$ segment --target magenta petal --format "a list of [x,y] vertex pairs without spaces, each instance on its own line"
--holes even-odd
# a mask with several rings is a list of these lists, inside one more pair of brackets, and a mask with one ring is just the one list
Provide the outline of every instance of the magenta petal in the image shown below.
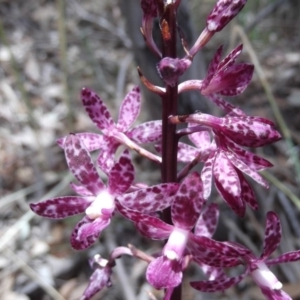
[[267,181],[255,171],[250,168],[247,164],[240,160],[239,159],[235,154],[231,152],[227,152],[226,155],[227,157],[233,165],[244,173],[246,174],[258,183],[265,187],[266,188],[270,187],[269,186]]
[[247,271],[242,274],[236,277],[231,277],[231,278],[224,276],[215,280],[207,281],[191,282],[190,285],[194,288],[200,291],[205,292],[212,292],[223,291],[237,284],[244,279],[248,273]]
[[121,131],[125,131],[133,124],[140,112],[141,100],[140,90],[138,86],[136,86],[127,94],[122,102],[119,112],[119,117],[118,121],[117,126]]
[[113,138],[105,136],[104,137],[103,145],[101,146],[100,153],[97,159],[98,166],[99,166],[101,170],[107,174],[108,174],[115,163],[115,158],[114,160],[115,153],[117,149],[120,145],[121,144],[113,139]]
[[[180,162],[184,162],[188,163],[192,161],[194,159],[200,154],[200,150],[199,150],[196,148],[187,144],[180,142],[178,144],[177,160]],[[161,147],[159,152],[161,153]],[[157,150],[157,147],[156,148]]]
[[240,44],[229,53],[220,63],[218,67],[219,70],[223,70],[226,69],[234,64],[237,58],[241,53],[243,49],[243,44]]
[[103,135],[92,133],[77,133],[76,136],[78,136],[87,150],[90,152],[94,151],[95,150],[101,149],[101,148],[103,144]]
[[181,283],[182,279],[182,272],[180,263],[176,261],[171,261],[165,257],[161,256],[151,262],[148,266],[146,273],[146,277],[148,281],[154,288],[159,289],[172,287],[176,287]]
[[121,155],[118,162],[113,166],[109,174],[108,183],[109,190],[112,194],[117,195],[119,195],[125,193],[130,187],[134,179],[134,168],[131,162],[131,160],[128,149],[127,151],[126,149]]
[[174,196],[177,190],[179,185],[176,183],[163,183],[165,184],[160,184],[133,192],[119,196],[118,200],[123,206],[145,213],[160,211],[170,206],[173,200],[174,200],[173,196]]
[[64,147],[66,159],[70,170],[82,185],[92,192],[96,195],[100,191],[105,188],[105,187],[96,170],[93,163],[90,155],[78,137],[74,134],[70,134],[65,141]]
[[56,219],[60,219],[64,218],[78,214],[83,213],[90,204],[94,199],[94,197],[88,197],[68,196],[63,197],[59,197],[39,202],[40,203],[30,203],[30,207],[32,211],[41,216]]
[[181,183],[177,192],[174,200],[171,207],[171,214],[173,223],[176,227],[190,231],[194,226],[200,214],[202,207],[204,203],[204,199],[202,193],[202,185],[199,174],[197,172],[193,172],[188,175]]
[[[202,151],[210,147],[211,143],[211,140],[210,135],[208,131],[199,131],[201,132],[196,132],[188,135],[189,138],[196,146],[200,151]],[[190,126],[191,124],[189,123],[189,127],[193,127],[194,126]],[[197,124],[192,124],[195,126],[197,126]]]
[[70,183],[70,186],[73,191],[78,194],[82,196],[93,196],[93,193],[87,189],[83,186],[77,185],[73,183]]
[[127,136],[134,141],[139,144],[155,142],[161,140],[162,134],[162,123],[161,119],[156,121],[151,121],[143,123],[133,128],[127,132]]
[[91,246],[98,238],[102,230],[108,226],[110,222],[110,218],[100,218],[100,217],[94,220],[89,219],[88,217],[84,217],[75,227],[71,235],[71,239],[70,239],[72,247],[77,250],[83,250]]
[[278,217],[274,212],[270,211],[267,213],[266,220],[265,236],[264,243],[263,252],[260,258],[261,259],[265,259],[268,257],[275,251],[279,244],[281,239],[281,234],[282,236],[280,221]]
[[110,127],[114,126],[114,123],[108,110],[106,106],[102,100],[96,93],[89,89],[85,88],[83,88],[81,92],[81,98],[84,106],[87,112],[91,119],[96,125],[99,129],[103,130],[101,131],[109,130]]
[[272,259],[270,259],[265,263],[269,266],[282,263],[298,261],[300,260],[300,250],[296,250],[298,251],[293,251],[285,253],[276,258]]
[[218,191],[223,198],[226,202],[232,209],[235,213],[242,217],[244,216],[245,210],[245,205],[241,198],[241,188],[239,178],[234,167],[231,164],[224,152],[220,151],[216,156],[215,163],[213,168],[213,172],[215,181],[215,185]]
[[233,116],[244,116],[245,114],[242,110],[228,102],[217,95],[215,94],[209,94],[211,95],[207,95],[207,98],[224,111],[227,115],[228,116],[229,114]]
[[103,268],[97,268],[93,273],[90,278],[88,287],[85,290],[82,297],[81,296],[80,300],[88,300],[92,298],[93,296],[107,286],[107,287],[111,286],[110,275],[111,277],[112,272],[111,268],[107,267]]
[[201,236],[212,237],[216,229],[218,222],[219,214],[218,205],[213,203],[204,208],[195,226],[195,228],[194,232],[196,236]]
[[142,214],[139,216],[139,220],[136,224],[136,226],[141,233],[145,236],[153,240],[162,240],[167,239],[170,235],[173,229],[173,226],[169,225],[157,218],[151,216],[143,215]]
[[215,161],[216,155],[216,151],[213,151],[209,156],[204,164],[201,174],[201,178],[203,185],[203,193],[204,199],[206,199],[210,196],[211,190],[212,179],[213,167]]

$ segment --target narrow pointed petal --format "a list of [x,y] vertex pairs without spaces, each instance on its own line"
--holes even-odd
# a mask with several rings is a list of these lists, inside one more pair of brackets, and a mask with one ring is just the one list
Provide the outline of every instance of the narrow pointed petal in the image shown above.
[[244,173],[246,174],[258,183],[267,188],[269,187],[269,185],[267,181],[255,171],[253,170],[246,164],[242,161],[238,159],[234,153],[230,152],[226,152],[226,155],[227,157],[233,165]]
[[217,50],[212,60],[209,65],[207,75],[203,82],[202,89],[206,89],[210,82],[213,77],[217,71],[221,58],[223,50],[223,45],[221,45]]
[[269,259],[267,262],[266,260],[266,265],[269,266],[282,263],[298,261],[300,260],[300,250],[296,250],[298,251],[293,251],[285,253],[276,258],[272,259]]
[[80,300],[87,300],[91,299],[94,295],[100,291],[105,287],[107,287],[111,286],[111,282],[110,279],[112,272],[111,268],[105,268],[107,267],[103,268],[97,268],[91,276],[90,278],[88,287],[85,290],[82,297],[81,296]]
[[258,156],[251,152],[244,149],[225,137],[227,146],[231,148],[231,150],[235,153],[239,160],[243,161],[246,164],[253,170],[259,171],[273,166],[273,164],[263,158]]
[[104,135],[103,144],[100,149],[100,153],[97,159],[97,163],[101,170],[107,174],[108,174],[115,163],[115,153],[120,145],[121,144],[113,139],[113,138],[105,136]]
[[164,184],[159,184],[145,189],[141,189],[137,191],[119,196],[117,199],[123,206],[145,213],[160,211],[170,206],[174,199],[173,195],[174,196],[178,188],[179,184],[175,183],[162,183]]
[[30,207],[32,211],[41,216],[56,219],[60,219],[64,218],[78,214],[83,213],[90,204],[94,199],[94,197],[89,197],[67,196],[59,197],[39,202],[40,203],[30,203]]
[[[200,151],[203,151],[205,149],[209,148],[211,144],[211,139],[210,135],[208,131],[199,131],[201,132],[196,132],[188,135],[189,138],[197,147]],[[189,123],[188,126],[191,127],[199,125],[197,124],[193,124]]]
[[94,220],[89,219],[88,217],[84,217],[75,227],[71,235],[71,240],[70,238],[71,245],[74,249],[79,250],[83,250],[91,246],[98,238],[102,230],[108,226],[110,222],[110,218],[98,218]]
[[91,119],[96,125],[96,126],[104,132],[108,130],[109,128],[114,126],[114,123],[108,110],[105,104],[99,96],[93,91],[89,89],[85,88],[83,88],[81,92],[81,96],[82,102],[87,112]]
[[236,170],[237,174],[238,174],[241,186],[241,199],[249,205],[253,210],[257,210],[258,208],[258,204],[254,193],[253,190],[250,185],[244,177],[242,173],[237,169]]
[[[92,133],[77,133],[76,136],[78,136],[87,150],[90,152],[97,150],[101,148],[103,143],[103,136],[98,134]],[[57,140],[56,141],[59,146],[64,149],[64,144],[66,137],[64,137]]]
[[264,299],[269,300],[293,300],[289,295],[282,290],[281,289],[277,289],[277,290],[262,286],[260,286],[260,288],[263,294],[266,298]]
[[212,171],[216,156],[216,151],[215,151],[211,153],[204,164],[201,174],[201,178],[203,185],[203,195],[204,199],[207,199],[210,195],[211,192],[212,176],[213,171]]
[[219,70],[225,69],[233,65],[236,59],[241,53],[243,49],[243,44],[240,44],[229,53],[220,63],[218,67]]
[[213,235],[216,229],[218,223],[219,215],[219,210],[217,204],[213,203],[204,208],[195,226],[195,228],[194,232],[196,236],[205,236],[211,238]]
[[207,18],[206,25],[208,30],[212,32],[217,32],[222,30],[239,12],[244,6],[245,5],[247,0],[218,0],[213,9],[210,13]]
[[[195,159],[200,153],[200,151],[199,149],[184,143],[180,142],[178,143],[178,147],[177,158],[178,162],[184,162],[188,163]],[[158,152],[161,153],[161,146],[160,148]],[[156,148],[157,150],[157,147]]]
[[238,246],[223,242],[219,242],[203,236],[196,236],[190,233],[189,238],[188,244],[188,248],[190,252],[194,257],[195,261],[199,261],[208,265],[216,267],[231,267],[236,266],[242,263],[239,257],[249,254],[249,250]]
[[174,226],[189,231],[193,228],[196,222],[199,217],[202,207],[204,203],[204,199],[202,195],[202,185],[199,174],[197,172],[193,172],[188,175],[181,183],[171,207],[171,215]]
[[108,180],[108,184],[109,190],[112,194],[117,195],[119,195],[125,193],[130,187],[133,182],[134,178],[134,168],[131,162],[131,160],[128,149],[127,151],[126,149],[121,155],[118,162],[113,166],[109,174]]
[[156,120],[158,121],[151,121],[143,123],[135,127],[129,131],[127,132],[127,136],[134,141],[139,144],[155,142],[161,140],[162,134],[162,124],[161,120]]
[[269,211],[266,216],[266,220],[265,237],[264,241],[263,252],[260,258],[261,259],[265,259],[271,255],[277,248],[280,242],[282,233],[281,228],[280,221],[278,217],[274,212],[270,211]]
[[244,272],[244,273],[238,276],[234,277],[225,277],[217,278],[216,280],[208,281],[191,282],[190,285],[194,288],[200,291],[205,292],[212,292],[223,291],[237,284],[243,280],[248,273],[249,272]]
[[83,186],[77,185],[73,183],[70,183],[70,186],[73,191],[78,194],[82,196],[93,196],[93,193],[87,189]]
[[178,286],[182,280],[182,271],[179,262],[175,261],[171,261],[164,256],[160,256],[154,260],[149,264],[146,272],[146,276],[147,280],[154,288],[158,289],[174,287]]
[[71,133],[66,139],[64,147],[66,159],[70,170],[80,183],[89,190],[95,195],[105,188],[105,187],[96,170],[92,161],[91,157],[89,153],[85,148],[83,144],[77,136]]
[[245,114],[242,110],[215,94],[209,94],[211,95],[207,95],[207,98],[224,111],[225,113],[230,114],[233,116],[245,116]]
[[122,102],[119,112],[119,117],[117,125],[120,130],[122,131],[126,131],[135,121],[140,112],[141,101],[140,88],[136,86],[127,94]]
[[230,161],[222,150],[217,155],[215,161],[213,169],[213,173],[215,181],[215,185],[217,189],[220,194],[235,213],[242,217],[244,216],[245,210],[245,205],[241,198],[241,188],[239,178],[234,167],[232,165]]

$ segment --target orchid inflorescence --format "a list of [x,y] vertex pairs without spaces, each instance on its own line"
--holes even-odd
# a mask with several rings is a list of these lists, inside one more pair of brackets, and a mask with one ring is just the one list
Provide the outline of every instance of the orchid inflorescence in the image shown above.
[[[190,67],[197,52],[243,8],[247,0],[218,0],[207,19],[206,26],[193,46],[189,50],[183,36],[179,33],[186,56],[182,58],[176,57],[176,38],[178,27],[175,16],[181,0],[166,1],[162,0],[141,0],[143,18],[141,31],[148,47],[161,60],[157,65],[158,73],[165,85],[161,87],[153,85],[139,70],[139,74],[145,86],[162,98],[162,120],[151,121],[132,127],[139,114],[141,106],[140,88],[134,87],[125,97],[120,107],[118,122],[114,122],[108,109],[102,99],[93,91],[87,88],[82,88],[81,99],[87,113],[96,126],[101,130],[101,134],[89,133],[70,134],[58,140],[59,146],[63,148],[69,169],[80,184],[71,183],[71,187],[78,196],[67,196],[54,198],[31,204],[31,209],[40,216],[57,219],[69,217],[81,213],[85,215],[75,227],[71,235],[71,246],[77,250],[83,250],[94,244],[117,212],[133,222],[140,233],[149,239],[166,241],[159,254],[149,255],[132,246],[116,248],[107,260],[97,254],[90,262],[94,270],[90,282],[81,299],[87,300],[106,286],[112,285],[110,279],[116,259],[123,255],[129,255],[148,262],[146,278],[153,287],[165,290],[164,300],[181,299],[177,287],[182,283],[184,270],[194,261],[206,276],[206,280],[191,282],[191,286],[199,291],[208,292],[222,291],[240,282],[246,275],[250,275],[267,299],[292,299],[281,289],[282,285],[268,267],[274,264],[300,260],[300,251],[287,253],[275,258],[268,258],[278,247],[281,237],[281,228],[278,216],[273,212],[267,212],[264,244],[261,256],[257,257],[247,248],[237,243],[212,240],[218,223],[219,213],[217,204],[209,202],[213,182],[220,195],[234,212],[241,217],[245,216],[246,205],[257,211],[258,203],[245,174],[267,189],[268,183],[258,172],[272,166],[270,162],[252,153],[243,147],[259,147],[278,141],[281,137],[274,124],[265,118],[247,115],[239,108],[226,101],[222,96],[233,96],[243,93],[253,76],[254,67],[250,64],[235,62],[242,50],[242,45],[238,46],[222,60],[222,46],[218,49],[209,66],[206,77],[202,80],[189,80],[178,84],[178,79]],[[177,95],[189,90],[196,90],[225,112],[222,118],[199,112],[188,115],[177,115]],[[130,154],[130,149],[159,165],[162,172],[162,183],[152,186],[135,182],[135,173]],[[159,48],[152,37],[153,21],[158,17],[160,23],[162,44]],[[229,277],[224,269],[244,265],[244,271],[236,277]],[[142,147],[147,143],[154,143],[156,154]],[[197,163],[203,163],[201,174],[191,170]],[[194,146],[178,141],[187,134]],[[107,184],[103,182],[96,169],[101,169],[107,177]],[[181,171],[177,173],[177,162],[186,163]],[[98,150],[98,156],[95,163],[90,154]],[[178,123],[188,123],[186,128],[176,129]],[[116,152],[120,146],[124,148],[117,158]]]

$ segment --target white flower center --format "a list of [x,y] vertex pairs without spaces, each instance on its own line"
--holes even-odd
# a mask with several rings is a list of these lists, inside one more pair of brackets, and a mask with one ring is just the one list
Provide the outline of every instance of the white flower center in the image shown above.
[[184,252],[187,243],[188,237],[189,232],[183,229],[177,228],[176,227],[170,235],[168,241],[165,246],[164,249],[163,254],[170,260],[179,260],[182,256]]
[[114,202],[115,197],[108,192],[107,190],[103,190],[96,198],[91,204],[85,211],[86,215],[91,219],[95,219],[103,215],[102,210],[104,209],[111,210],[113,211],[115,207],[115,200]]
[[270,270],[266,265],[265,263],[260,263],[256,266],[259,268],[252,272],[252,277],[256,283],[260,286],[264,286],[269,288],[273,290],[278,290],[282,288],[282,284]]

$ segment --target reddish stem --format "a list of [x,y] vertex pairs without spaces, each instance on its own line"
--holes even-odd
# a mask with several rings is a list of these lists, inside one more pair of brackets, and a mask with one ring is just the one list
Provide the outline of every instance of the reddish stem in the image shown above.
[[[177,115],[178,84],[177,82],[172,86],[167,85],[165,95],[163,96],[162,103],[162,162],[161,166],[162,182],[177,182],[177,156],[178,140],[176,134],[176,124],[170,124],[168,118],[172,115]],[[176,42],[177,38],[176,17],[176,11],[177,7],[173,4],[169,4],[166,8],[161,18],[161,29],[163,42],[162,51],[163,57],[177,58],[177,49]],[[171,300],[181,300],[181,284],[175,288],[170,299]],[[163,210],[163,220],[168,223],[172,224],[170,208]]]

